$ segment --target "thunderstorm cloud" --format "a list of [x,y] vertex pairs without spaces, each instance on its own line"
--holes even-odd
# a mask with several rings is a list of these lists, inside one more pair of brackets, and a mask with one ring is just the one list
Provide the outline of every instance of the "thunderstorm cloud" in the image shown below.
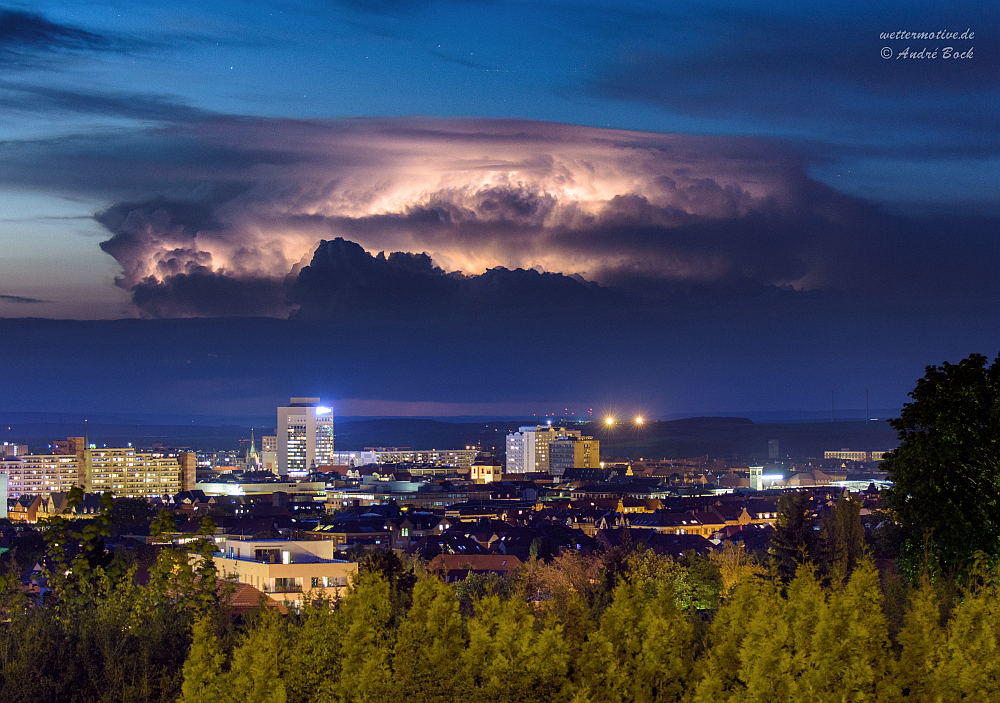
[[[329,121],[210,120],[148,137],[174,146],[172,163],[141,162],[131,175],[148,189],[162,179],[157,197],[120,200],[96,216],[112,236],[100,246],[123,267],[116,284],[132,293],[136,315],[145,316],[266,315],[284,317],[301,305],[316,310],[295,281],[322,241],[347,240],[370,252],[423,254],[442,274],[470,278],[498,268],[556,273],[589,284],[628,290],[654,298],[681,287],[757,290],[764,288],[804,290],[874,285],[862,240],[875,234],[892,239],[895,225],[863,203],[844,196],[806,177],[800,158],[777,141],[664,135],[524,121],[384,119]],[[122,188],[106,164],[97,164],[95,182],[111,191]],[[93,151],[80,145],[81,158],[94,159]]]

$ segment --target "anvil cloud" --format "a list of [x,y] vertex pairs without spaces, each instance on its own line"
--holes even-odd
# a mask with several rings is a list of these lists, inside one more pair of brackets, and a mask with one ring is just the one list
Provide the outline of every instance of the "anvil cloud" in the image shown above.
[[[142,316],[244,315],[286,316],[295,309],[285,292],[322,241],[342,237],[370,251],[426,253],[440,270],[475,276],[495,267],[537,269],[655,295],[666,285],[785,287],[797,290],[867,286],[861,224],[885,246],[896,236],[895,223],[865,204],[839,194],[805,176],[801,157],[773,140],[663,135],[524,121],[403,119],[316,121],[214,120],[191,122],[168,131],[133,135],[139,146],[131,170],[155,197],[120,201],[96,215],[112,236],[100,246],[123,266],[117,284],[132,293],[135,313]],[[91,164],[92,182],[112,193],[127,186],[113,182],[120,168],[111,155],[80,146],[77,155]],[[22,154],[38,167],[46,158],[37,154]],[[197,162],[188,163],[184,154],[199,154]],[[850,273],[841,269],[854,258]]]

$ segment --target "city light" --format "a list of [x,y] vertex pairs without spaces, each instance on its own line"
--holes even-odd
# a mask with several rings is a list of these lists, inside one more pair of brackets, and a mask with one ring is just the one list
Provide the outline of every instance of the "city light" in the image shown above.
[[613,425],[615,421],[614,418],[609,416],[605,419],[605,423],[609,426]]
[[635,422],[638,426],[639,425],[643,424],[644,420],[640,415],[635,418]]
[[316,414],[319,415],[327,414],[333,411],[331,408],[323,406],[318,406],[316,409]]

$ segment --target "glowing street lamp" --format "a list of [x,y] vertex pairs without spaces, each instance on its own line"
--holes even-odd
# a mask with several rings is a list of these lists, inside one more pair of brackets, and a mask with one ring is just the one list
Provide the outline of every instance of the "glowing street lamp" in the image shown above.
[[642,425],[644,421],[644,420],[641,416],[637,416],[635,419],[635,423],[638,425]]
[[613,425],[615,421],[613,417],[610,416],[605,419],[605,424],[609,426]]

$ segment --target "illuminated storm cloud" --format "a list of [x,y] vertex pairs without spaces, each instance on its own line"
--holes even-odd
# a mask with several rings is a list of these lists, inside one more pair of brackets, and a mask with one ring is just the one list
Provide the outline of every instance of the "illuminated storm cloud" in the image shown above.
[[803,217],[830,220],[836,196],[804,176],[797,161],[774,144],[756,140],[652,134],[523,121],[386,119],[379,120],[206,122],[182,137],[216,156],[174,178],[190,192],[236,193],[225,197],[162,198],[114,205],[97,218],[114,236],[101,246],[123,266],[118,285],[132,292],[137,315],[162,317],[229,314],[286,316],[291,310],[285,291],[322,241],[342,237],[372,251],[426,252],[440,269],[474,276],[494,267],[535,269],[577,275],[604,285],[625,285],[634,280],[712,282],[739,278],[760,285],[812,286],[817,280],[796,222]]

